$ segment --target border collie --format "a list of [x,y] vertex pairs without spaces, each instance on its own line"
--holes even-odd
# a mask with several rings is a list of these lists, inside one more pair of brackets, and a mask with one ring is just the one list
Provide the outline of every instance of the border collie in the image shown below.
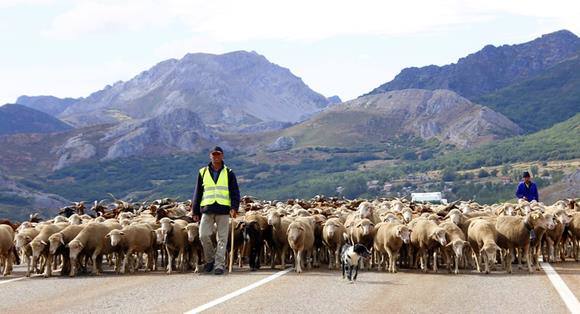
[[[352,284],[356,279],[358,274],[358,270],[362,262],[362,258],[366,258],[370,256],[371,253],[369,251],[363,244],[352,244],[348,242],[342,246],[341,253],[341,258],[342,278],[344,279],[346,274],[349,280]],[[354,270],[354,276],[352,275]]]

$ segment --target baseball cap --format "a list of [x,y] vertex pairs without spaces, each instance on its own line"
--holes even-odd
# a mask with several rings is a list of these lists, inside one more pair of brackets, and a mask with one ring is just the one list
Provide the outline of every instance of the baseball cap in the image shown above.
[[223,154],[224,153],[222,148],[218,146],[216,146],[210,151],[211,153],[215,152],[219,152]]
[[530,173],[528,171],[524,171],[523,174],[522,178],[523,176],[523,178],[530,177]]

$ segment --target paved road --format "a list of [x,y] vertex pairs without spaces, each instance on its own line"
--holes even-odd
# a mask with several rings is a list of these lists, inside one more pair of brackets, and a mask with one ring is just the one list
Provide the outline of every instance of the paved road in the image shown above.
[[[546,275],[541,271],[530,275],[522,271],[510,275],[500,272],[484,275],[473,272],[465,273],[455,276],[444,272],[423,274],[416,271],[405,271],[395,274],[373,272],[361,272],[357,284],[348,284],[341,279],[338,272],[324,269],[316,269],[299,275],[291,272],[208,309],[206,313],[257,312],[290,313],[349,312],[373,313],[386,312],[417,313],[569,313],[568,309]],[[126,313],[180,313],[188,311],[266,278],[280,271],[264,270],[257,272],[236,269],[234,273],[224,276],[185,274],[167,275],[161,272],[121,276],[108,272],[99,277],[81,276],[76,278],[56,277],[46,279],[39,277],[7,282],[23,276],[23,269],[19,266],[13,276],[0,279],[0,313],[101,313],[105,312]],[[567,262],[563,264],[552,264],[566,284],[578,298],[580,294],[580,263]]]

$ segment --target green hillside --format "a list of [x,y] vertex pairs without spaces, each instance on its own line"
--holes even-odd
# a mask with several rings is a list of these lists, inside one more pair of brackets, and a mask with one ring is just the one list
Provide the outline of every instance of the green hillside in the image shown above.
[[578,57],[558,64],[539,75],[530,79],[522,81],[499,90],[474,99],[474,102],[487,106],[505,115],[529,133],[550,127],[556,123],[563,121],[573,116],[580,111],[580,55]]
[[423,162],[412,167],[435,169],[449,168],[460,169],[469,169],[478,168],[482,166],[492,166],[507,163],[527,161],[564,160],[570,159],[580,158],[580,112],[571,118],[563,122],[559,123],[548,129],[531,134],[522,136],[518,136],[507,139],[486,144],[472,150],[455,151],[428,161]]

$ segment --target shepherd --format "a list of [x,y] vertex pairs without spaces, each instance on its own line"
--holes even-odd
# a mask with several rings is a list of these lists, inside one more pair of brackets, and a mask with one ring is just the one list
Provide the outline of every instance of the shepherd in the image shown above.
[[[225,268],[225,260],[228,235],[229,217],[233,219],[237,216],[240,200],[240,193],[236,177],[233,171],[224,164],[224,152],[221,147],[215,146],[209,153],[210,163],[199,170],[196,187],[192,200],[192,213],[194,221],[199,221],[200,225],[199,232],[205,258],[204,272],[209,273],[213,272],[217,275],[223,275]],[[214,229],[214,222],[217,227],[217,247],[214,247],[211,237]]]

